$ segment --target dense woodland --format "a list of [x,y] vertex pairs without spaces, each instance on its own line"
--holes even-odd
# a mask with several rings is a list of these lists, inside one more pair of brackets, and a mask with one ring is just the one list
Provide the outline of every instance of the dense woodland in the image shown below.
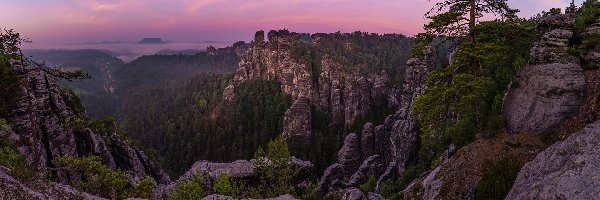
[[[125,65],[115,61],[119,113],[117,113],[118,134],[125,135],[154,153],[171,175],[179,176],[197,160],[230,161],[237,159],[264,158],[288,160],[291,154],[315,163],[315,174],[320,174],[325,167],[334,161],[345,134],[356,131],[367,121],[380,123],[391,110],[383,103],[377,105],[366,119],[358,120],[354,125],[342,126],[329,116],[328,112],[312,107],[313,136],[310,140],[308,151],[290,153],[281,138],[283,114],[291,106],[291,98],[282,92],[278,82],[257,80],[243,82],[236,86],[235,99],[223,100],[223,89],[233,81],[231,73],[240,59],[234,47],[216,54],[205,52],[189,55],[159,55],[145,56]],[[414,179],[431,169],[440,165],[443,153],[451,143],[460,148],[479,138],[492,138],[505,129],[501,114],[504,94],[520,69],[527,64],[531,47],[539,38],[538,21],[542,16],[560,13],[560,9],[554,9],[527,20],[515,17],[512,9],[505,7],[494,8],[506,15],[499,19],[453,27],[454,19],[468,20],[466,5],[454,5],[454,10],[428,15],[432,22],[424,26],[428,33],[418,35],[414,40],[401,35],[374,35],[358,32],[346,34],[319,34],[319,43],[305,37],[305,42],[291,48],[296,60],[310,64],[314,74],[318,74],[322,57],[328,57],[349,66],[347,70],[376,71],[386,70],[397,83],[401,83],[408,50],[413,46],[413,56],[417,57],[426,45],[435,44],[439,57],[456,47],[452,62],[442,59],[428,80],[425,92],[412,106],[414,117],[421,122],[420,147],[417,160],[398,179],[385,181],[379,191],[385,198],[402,199],[401,191]],[[243,184],[231,182],[228,176],[219,177],[214,192],[239,197],[262,197],[285,193],[306,194],[311,193],[292,191],[289,177],[296,174],[290,167],[281,171],[265,168],[263,183],[253,188]],[[493,199],[505,196],[516,177],[518,166],[510,159],[487,164],[477,192],[477,199]],[[93,157],[78,159],[66,157],[58,160],[66,166],[90,166],[100,169],[101,177],[111,175],[107,180],[118,180],[88,190],[110,197],[147,196],[148,183],[128,190],[123,186],[124,174],[107,169]],[[598,45],[598,36],[582,38],[583,30],[600,16],[600,4],[595,0],[586,0],[581,8],[569,10],[577,15],[575,34],[569,45],[569,53],[581,57],[580,50]],[[26,168],[14,147],[5,138],[0,138],[0,164],[10,169]],[[3,93],[17,91],[19,79],[6,65],[15,55],[2,51],[0,57]],[[176,198],[193,198],[202,196],[203,177],[197,177],[177,188]],[[101,83],[95,80],[89,82],[65,83],[90,106],[95,104],[86,94],[101,93],[96,86]],[[101,77],[96,66],[88,69],[77,60],[61,63]],[[2,96],[0,104],[0,114],[11,107],[12,97]],[[371,179],[359,188],[364,192],[373,191],[375,179]],[[119,194],[104,192],[103,187],[118,187]],[[109,127],[115,122],[109,119],[94,122],[106,123],[98,127]],[[87,110],[101,116],[108,112],[91,110],[87,105]],[[584,69],[596,69],[599,67],[582,63]],[[6,122],[0,118],[0,128],[5,129]],[[284,180],[266,179],[282,176]],[[85,55],[98,53],[84,51]],[[117,109],[111,105],[104,109]],[[105,56],[97,54],[92,59]],[[273,181],[280,184],[265,184]],[[262,148],[268,149],[266,155]]]

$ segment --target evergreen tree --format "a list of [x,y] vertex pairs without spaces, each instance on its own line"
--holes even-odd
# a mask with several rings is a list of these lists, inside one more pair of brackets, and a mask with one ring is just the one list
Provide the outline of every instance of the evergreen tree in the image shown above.
[[503,18],[514,18],[519,10],[515,9],[511,9],[507,4],[507,0],[446,0],[441,2],[436,3],[430,11],[426,13],[426,17],[430,18],[432,22],[425,25],[425,29],[429,34],[451,36],[463,36],[468,34],[470,42],[475,42],[475,34],[473,30],[479,18],[488,13],[501,16]]

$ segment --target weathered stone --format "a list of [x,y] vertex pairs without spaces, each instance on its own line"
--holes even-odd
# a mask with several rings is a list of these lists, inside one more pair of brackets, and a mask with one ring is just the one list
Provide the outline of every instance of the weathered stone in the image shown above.
[[[169,178],[156,163],[149,160],[142,151],[120,140],[116,136],[109,138],[103,137],[86,127],[77,130],[70,125],[78,120],[85,120],[85,113],[76,113],[72,105],[68,105],[67,102],[73,102],[77,97],[65,92],[62,92],[56,84],[56,78],[41,68],[14,61],[12,63],[15,70],[22,78],[21,92],[17,94],[18,102],[6,119],[11,127],[9,137],[34,171],[44,175],[48,172],[48,168],[52,165],[51,160],[56,157],[65,156],[77,157],[94,155],[99,156],[104,164],[111,168],[118,168],[130,173],[131,181],[134,182],[146,176],[154,177],[157,183],[169,183]],[[80,174],[70,174],[63,170],[54,170],[50,172],[56,174],[59,183],[70,183],[78,181]]]
[[[406,187],[403,191],[405,198],[412,199],[416,199],[431,200],[438,199],[438,195],[439,195],[442,184],[441,180],[437,179],[436,177],[442,166],[437,166],[434,170],[430,171],[422,181],[414,181]],[[414,191],[416,190],[420,191],[415,194]],[[410,196],[412,195],[418,195],[416,196]]]
[[338,153],[338,161],[341,165],[343,169],[343,175],[347,178],[351,177],[354,173],[359,167],[361,163],[360,154],[360,145],[358,137],[355,133],[351,133],[346,136],[343,146]]
[[333,182],[342,178],[343,174],[343,169],[341,165],[337,163],[335,163],[327,168],[324,172],[319,182],[318,187],[320,192],[323,193],[327,193],[333,184]]
[[380,143],[375,143],[374,127],[373,127],[372,123],[366,123],[363,127],[363,128],[360,141],[361,141],[361,153],[363,158],[367,158],[373,155],[375,155],[375,150],[379,144],[380,145],[382,144]]
[[600,150],[597,145],[600,144],[600,121],[598,121],[573,134],[563,141],[557,142],[536,156],[534,160],[526,164],[522,168],[509,194],[506,199],[596,199],[600,194],[600,178],[598,172],[600,169]]
[[0,167],[0,188],[2,188],[2,192],[0,192],[0,199],[37,199],[41,200],[52,199],[75,199],[98,200],[103,200],[104,198],[99,197],[83,192],[81,192],[67,185],[47,182],[44,180],[40,180],[20,181],[6,172],[3,167]]
[[576,64],[546,64],[542,65],[528,65],[519,73],[513,82],[504,102],[504,114],[509,130],[513,132],[518,132],[539,133],[559,124],[572,114],[573,112],[577,111],[582,102],[585,80],[581,67]]
[[356,188],[349,188],[344,194],[342,198],[342,200],[365,200],[366,198],[363,192]]
[[226,87],[223,92],[223,98],[226,100],[233,100],[235,97],[235,87],[234,85],[230,85]]
[[283,131],[282,135],[285,140],[294,148],[303,146],[310,139],[311,133],[311,109],[308,100],[305,98],[300,98],[293,102],[293,105],[285,112],[283,126]]
[[[279,82],[284,93],[291,95],[292,99],[306,98],[310,104],[318,106],[322,110],[329,111],[332,118],[336,121],[340,120],[346,125],[351,125],[358,119],[368,114],[373,104],[382,99],[386,100],[390,107],[398,106],[399,102],[397,92],[399,92],[397,85],[391,84],[392,80],[386,71],[367,70],[369,72],[361,72],[357,70],[348,70],[348,68],[365,68],[365,66],[343,66],[340,62],[325,55],[319,60],[320,66],[318,71],[314,70],[302,60],[298,60],[293,54],[293,48],[302,45],[319,43],[325,37],[330,37],[326,34],[313,34],[308,41],[303,40],[303,34],[290,32],[286,30],[270,31],[268,35],[269,41],[265,43],[262,38],[263,32],[257,32],[255,40],[247,52],[242,58],[234,78],[234,85],[247,80],[275,80]],[[352,49],[355,44],[347,43],[345,47]]]
[[379,155],[373,155],[364,160],[363,162],[357,171],[351,176],[347,185],[353,187],[357,187],[366,182],[371,176],[374,177],[378,177],[382,173],[382,169],[383,167],[379,159]]
[[371,192],[370,191],[367,195],[367,199],[370,200],[385,200],[385,198],[384,198],[379,194]]
[[229,196],[222,195],[216,194],[211,194],[213,195],[209,195],[201,199],[204,200],[234,200],[234,198]]

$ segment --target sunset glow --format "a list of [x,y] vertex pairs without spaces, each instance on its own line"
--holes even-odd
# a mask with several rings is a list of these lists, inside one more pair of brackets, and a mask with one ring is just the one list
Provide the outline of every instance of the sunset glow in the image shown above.
[[[159,37],[174,41],[203,41],[210,40],[227,41],[250,40],[254,32],[261,29],[265,30],[286,28],[298,32],[333,32],[337,31],[348,32],[357,30],[380,33],[400,33],[411,35],[420,32],[426,20],[422,15],[436,2],[424,0],[374,0],[370,1],[360,0],[171,0],[167,1],[155,0],[60,0],[52,1],[30,0],[6,0],[0,8],[0,26],[14,29],[28,36],[34,41],[36,46],[48,46],[67,43],[110,40],[135,41],[145,37]],[[509,2],[512,7],[523,10],[519,16],[528,17],[543,10],[555,7],[565,8],[570,0],[513,0]],[[582,0],[575,1],[580,4]]]

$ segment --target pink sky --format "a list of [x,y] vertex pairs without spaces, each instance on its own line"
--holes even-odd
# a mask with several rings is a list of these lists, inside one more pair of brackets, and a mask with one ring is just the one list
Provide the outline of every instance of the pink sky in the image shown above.
[[[423,16],[435,2],[424,0],[55,0],[51,1],[41,0],[3,0],[0,9],[0,27],[12,28],[26,35],[35,42],[35,46],[48,47],[59,44],[109,40],[136,41],[144,37],[160,37],[164,39],[176,41],[203,41],[212,40],[232,42],[242,40],[251,41],[254,31],[286,28],[296,32],[350,32],[358,30],[379,33],[400,33],[411,35],[420,32],[426,20]],[[509,0],[510,5],[521,10],[521,17],[527,17],[553,7],[566,7],[571,0]],[[579,5],[583,0],[577,0]]]

